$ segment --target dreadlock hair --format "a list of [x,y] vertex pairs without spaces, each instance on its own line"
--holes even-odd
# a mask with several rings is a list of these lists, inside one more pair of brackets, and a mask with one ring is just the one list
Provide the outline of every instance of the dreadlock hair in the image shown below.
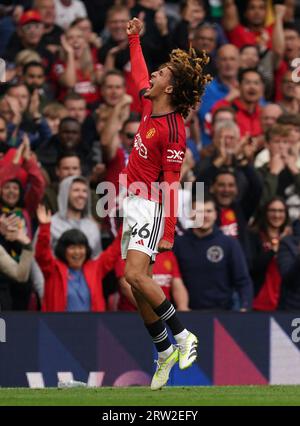
[[191,46],[188,52],[178,49],[174,49],[170,55],[170,61],[166,64],[172,72],[172,77],[173,91],[171,94],[171,103],[176,107],[176,111],[186,118],[191,108],[194,109],[199,102],[206,86],[212,79],[211,75],[204,74],[203,69],[205,65],[209,62],[209,58],[203,50],[199,57]]

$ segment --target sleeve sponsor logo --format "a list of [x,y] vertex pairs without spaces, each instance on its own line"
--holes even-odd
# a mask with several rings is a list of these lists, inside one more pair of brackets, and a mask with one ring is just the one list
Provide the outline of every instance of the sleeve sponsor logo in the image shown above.
[[173,149],[168,149],[167,152],[167,161],[170,162],[182,163],[184,158],[184,151],[180,151]]

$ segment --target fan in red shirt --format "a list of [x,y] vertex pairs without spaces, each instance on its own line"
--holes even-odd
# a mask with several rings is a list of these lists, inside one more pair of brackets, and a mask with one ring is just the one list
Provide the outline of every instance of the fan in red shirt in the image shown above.
[[101,68],[93,60],[91,51],[81,31],[75,27],[71,27],[61,39],[63,50],[61,53],[61,57],[52,67],[50,78],[57,87],[58,96],[58,100],[62,101],[70,89],[81,95],[86,100],[89,110],[100,100],[99,84],[103,73]]
[[243,25],[240,23],[238,10],[234,0],[224,0],[224,7],[223,26],[230,42],[240,48],[245,45],[258,45],[261,49],[272,48],[272,39],[273,25],[265,26],[265,24],[267,13],[267,0],[248,0],[244,16],[247,26]]
[[[157,390],[166,384],[172,367],[178,362],[181,369],[187,368],[196,360],[198,339],[182,325],[177,316],[175,309],[162,290],[152,278],[151,266],[157,253],[172,250],[176,220],[177,187],[179,183],[181,166],[185,155],[186,144],[183,117],[187,116],[190,109],[196,106],[210,77],[203,74],[203,67],[208,61],[204,52],[199,58],[192,48],[188,53],[178,49],[172,51],[169,62],[161,66],[158,71],[152,72],[150,81],[140,44],[139,36],[143,25],[139,19],[135,18],[128,23],[127,31],[129,40],[132,74],[133,79],[142,99],[142,117],[138,132],[135,136],[134,145],[126,168],[120,178],[120,182],[127,188],[128,195],[124,201],[123,207],[124,213],[122,243],[122,257],[126,259],[125,278],[130,285],[140,313],[158,352],[157,368],[151,383],[151,390]],[[171,185],[174,189],[168,194],[165,190],[162,198],[158,189],[159,182]],[[168,325],[179,347],[171,344],[164,322]]]

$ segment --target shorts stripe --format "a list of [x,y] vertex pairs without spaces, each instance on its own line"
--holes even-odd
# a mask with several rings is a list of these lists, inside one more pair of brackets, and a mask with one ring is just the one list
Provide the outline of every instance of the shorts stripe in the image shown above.
[[150,248],[151,243],[153,239],[155,231],[158,218],[157,213],[157,204],[155,204],[154,217],[153,226],[150,236],[148,243],[148,247]]
[[159,210],[157,219],[155,229],[154,236],[151,243],[149,243],[148,247],[153,250],[155,249],[155,246],[157,242],[157,238],[159,231],[161,223],[162,215],[162,206],[160,203],[158,209]]

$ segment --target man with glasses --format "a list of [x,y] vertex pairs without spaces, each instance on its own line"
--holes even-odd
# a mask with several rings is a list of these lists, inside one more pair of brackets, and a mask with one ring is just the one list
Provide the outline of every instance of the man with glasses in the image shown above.
[[42,58],[44,67],[46,68],[46,72],[48,72],[53,61],[53,56],[50,51],[42,47],[41,40],[44,33],[44,27],[40,13],[35,10],[29,10],[23,13],[18,23],[17,29],[10,39],[4,54],[4,59],[13,63],[17,54],[24,49],[36,50]]

